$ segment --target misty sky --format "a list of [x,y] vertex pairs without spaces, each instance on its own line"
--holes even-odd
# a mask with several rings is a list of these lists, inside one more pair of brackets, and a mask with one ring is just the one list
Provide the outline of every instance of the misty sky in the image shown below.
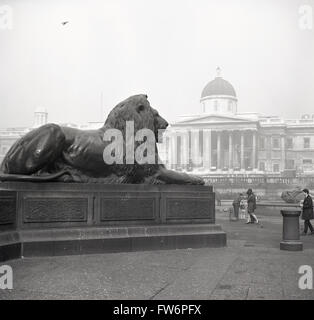
[[[13,9],[13,30],[0,30],[0,127],[29,126],[33,125],[33,112],[38,107],[45,107],[49,113],[49,122],[64,122],[83,123],[89,121],[104,121],[109,111],[120,101],[133,94],[146,93],[152,105],[169,121],[173,121],[181,114],[193,114],[202,112],[199,101],[203,87],[215,77],[216,66],[222,67],[222,76],[233,84],[237,93],[239,112],[256,111],[291,118],[307,113],[314,114],[314,30],[303,30],[299,28],[299,5],[306,4],[314,5],[314,0],[236,0],[132,0],[74,1],[30,0],[0,1],[0,6],[8,3]],[[103,92],[103,112],[101,108],[101,92]],[[70,21],[64,27],[61,21]]]

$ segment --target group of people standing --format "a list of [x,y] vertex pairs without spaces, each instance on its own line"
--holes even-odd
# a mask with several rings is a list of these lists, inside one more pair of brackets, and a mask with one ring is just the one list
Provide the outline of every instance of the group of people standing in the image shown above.
[[247,197],[244,196],[243,193],[240,193],[237,198],[233,201],[232,206],[233,204],[234,215],[237,220],[239,219],[239,209],[243,209],[245,199],[247,202],[247,208],[248,218],[246,223],[248,224],[253,223],[259,223],[259,221],[257,217],[254,212],[255,212],[256,206],[256,197],[251,188],[246,191]]
[[[248,189],[246,193],[247,194],[246,198],[241,192],[233,202],[233,207],[234,215],[237,220],[239,219],[239,210],[244,208],[244,201],[247,200],[247,224],[254,223],[259,223],[258,217],[254,214],[256,207],[256,197],[252,190],[253,189]],[[304,229],[301,235],[307,235],[309,229],[310,235],[314,235],[314,229],[310,221],[310,220],[314,219],[313,206],[313,201],[307,188],[302,190],[304,195],[304,199],[303,204],[301,202],[302,209],[302,213],[301,217],[304,221]]]

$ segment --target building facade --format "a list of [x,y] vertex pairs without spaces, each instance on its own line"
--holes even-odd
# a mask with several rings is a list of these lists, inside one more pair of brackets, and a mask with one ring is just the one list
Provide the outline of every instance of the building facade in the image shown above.
[[208,83],[202,91],[200,102],[201,108],[201,114],[180,116],[179,120],[171,125],[165,135],[164,151],[166,166],[176,170],[198,173],[204,175],[237,175],[262,174],[290,176],[314,175],[314,117],[306,114],[299,119],[285,119],[275,116],[269,116],[257,113],[238,113],[238,102],[235,90],[229,82],[222,78],[220,69],[217,68],[217,77]]

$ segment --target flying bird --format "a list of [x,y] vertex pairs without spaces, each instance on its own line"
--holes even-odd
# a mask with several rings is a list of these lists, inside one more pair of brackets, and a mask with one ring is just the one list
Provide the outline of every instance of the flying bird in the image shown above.
[[62,22],[62,25],[65,25],[69,23],[69,21],[66,21]]

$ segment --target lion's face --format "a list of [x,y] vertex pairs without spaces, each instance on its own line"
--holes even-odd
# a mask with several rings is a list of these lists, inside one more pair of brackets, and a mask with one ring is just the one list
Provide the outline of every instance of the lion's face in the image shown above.
[[156,139],[157,142],[159,137],[158,133],[158,130],[164,130],[168,127],[168,123],[165,119],[161,117],[156,109],[151,108],[154,118],[154,126],[155,130],[154,131]]
[[107,119],[105,124],[111,128],[115,128],[120,130],[125,134],[126,121],[134,121],[134,127],[135,133],[141,129],[149,129],[153,131],[155,135],[157,142],[158,140],[158,130],[163,130],[167,128],[168,122],[159,115],[158,111],[151,107],[146,95],[138,95],[132,96],[118,104],[110,113]]

